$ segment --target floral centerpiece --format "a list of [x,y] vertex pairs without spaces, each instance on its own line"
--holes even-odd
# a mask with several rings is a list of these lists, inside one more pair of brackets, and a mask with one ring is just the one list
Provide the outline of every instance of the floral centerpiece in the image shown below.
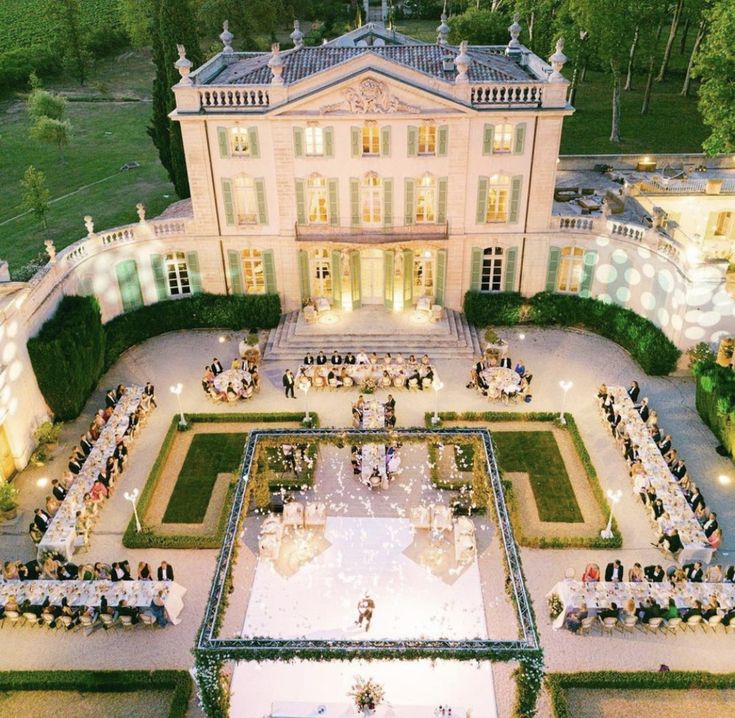
[[377,381],[371,376],[367,376],[363,381],[360,388],[363,393],[368,394],[372,394],[376,391],[377,387]]
[[552,620],[556,619],[560,615],[564,609],[561,599],[559,595],[553,592],[548,598],[549,615]]
[[353,699],[358,710],[364,713],[370,711],[374,711],[384,698],[384,688],[371,679],[366,680],[358,676],[356,677],[351,690],[349,694]]

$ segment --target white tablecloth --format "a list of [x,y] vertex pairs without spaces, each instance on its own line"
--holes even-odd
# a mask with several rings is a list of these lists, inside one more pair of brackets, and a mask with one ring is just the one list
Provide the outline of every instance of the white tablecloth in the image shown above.
[[650,436],[647,425],[643,421],[623,387],[610,387],[609,390],[614,397],[614,403],[621,415],[621,423],[634,444],[637,444],[641,462],[646,471],[646,476],[663,504],[679,534],[684,547],[678,558],[681,564],[697,561],[707,563],[711,561],[714,551],[709,545],[705,535],[678,483],[670,471],[656,444]]
[[382,444],[365,444],[362,448],[362,456],[361,477],[362,483],[368,486],[372,486],[374,479],[371,479],[374,469],[377,468],[382,482],[387,480],[386,453],[386,447]]
[[599,609],[608,608],[613,601],[620,609],[629,598],[635,599],[637,609],[646,598],[653,598],[664,610],[668,605],[669,599],[673,597],[678,608],[693,607],[695,599],[706,605],[714,594],[720,603],[720,616],[735,606],[735,584],[723,583],[700,583],[686,582],[674,586],[668,581],[658,583],[648,582],[629,583],[599,582],[583,583],[578,580],[567,579],[557,583],[546,597],[557,594],[565,608],[552,624],[555,629],[562,628],[569,609],[579,608],[584,601],[590,613],[594,613]]
[[14,596],[19,605],[28,598],[33,605],[41,605],[47,596],[52,605],[60,606],[65,596],[70,606],[86,606],[99,607],[102,596],[105,596],[110,607],[115,608],[123,598],[131,606],[143,609],[148,608],[159,591],[164,590],[164,603],[172,623],[177,624],[181,622],[179,616],[183,608],[183,595],[187,592],[184,587],[174,582],[166,581],[121,581],[113,582],[108,580],[80,581],[75,580],[67,581],[32,580],[34,581],[8,581],[0,582],[0,602],[4,606],[9,596]]
[[76,537],[76,512],[84,510],[84,495],[90,491],[99,473],[104,469],[108,457],[113,454],[118,439],[122,437],[128,426],[128,416],[136,410],[142,398],[143,388],[138,386],[129,386],[117,404],[111,416],[105,425],[80,471],[69,488],[68,493],[57,512],[52,518],[49,527],[37,547],[39,557],[46,552],[51,551],[61,554],[68,560],[74,553]]
[[373,380],[380,387],[386,371],[394,386],[397,379],[400,388],[407,379],[418,371],[421,378],[425,377],[431,369],[430,365],[417,364],[410,367],[406,364],[398,364],[392,363],[388,365],[380,362],[375,364],[345,364],[333,366],[329,363],[324,365],[304,365],[299,370],[313,382],[315,375],[323,378],[326,386],[328,372],[333,371],[339,376],[344,366],[347,375],[352,379],[355,385],[359,385],[369,378]]
[[488,386],[488,394],[492,397],[498,397],[504,390],[508,395],[518,391],[521,378],[519,374],[512,369],[500,367],[491,367],[481,371],[481,376]]
[[[272,703],[271,718],[357,718],[362,715],[352,703],[326,703],[320,704],[313,702],[280,701]],[[377,706],[375,711],[371,714],[372,718],[432,718],[436,716],[436,707],[413,705],[394,705],[387,702]],[[467,714],[467,709],[463,707],[452,706],[452,718],[464,718]]]
[[229,369],[218,374],[213,381],[215,387],[218,391],[225,392],[229,384],[231,383],[235,391],[239,393],[243,387],[244,382],[248,386],[252,384],[250,372],[238,369]]
[[362,428],[367,429],[381,429],[385,428],[385,404],[374,399],[372,399],[365,402],[363,409]]

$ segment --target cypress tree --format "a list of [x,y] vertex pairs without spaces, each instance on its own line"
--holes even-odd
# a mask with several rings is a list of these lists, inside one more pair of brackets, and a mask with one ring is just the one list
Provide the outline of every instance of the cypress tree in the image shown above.
[[190,197],[189,185],[179,122],[169,120],[168,114],[175,109],[175,97],[171,88],[181,79],[174,65],[178,57],[177,45],[182,43],[186,48],[188,57],[196,68],[202,64],[203,58],[196,33],[189,0],[154,0],[152,10],[153,59],[156,66],[156,73],[153,89],[153,116],[148,132],[158,150],[162,164],[166,169],[179,197]]

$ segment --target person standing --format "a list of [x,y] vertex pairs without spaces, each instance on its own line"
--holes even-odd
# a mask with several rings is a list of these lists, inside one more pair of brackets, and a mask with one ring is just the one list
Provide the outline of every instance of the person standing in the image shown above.
[[294,389],[295,383],[295,379],[293,374],[290,369],[287,369],[284,375],[282,380],[285,391],[286,398],[295,398]]
[[360,626],[365,622],[365,632],[369,630],[373,613],[375,608],[375,603],[367,592],[364,597],[358,602],[358,619],[355,623]]

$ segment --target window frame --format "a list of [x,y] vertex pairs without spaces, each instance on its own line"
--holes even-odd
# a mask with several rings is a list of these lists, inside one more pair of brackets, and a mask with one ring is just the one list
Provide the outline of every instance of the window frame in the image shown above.
[[166,253],[163,258],[164,268],[164,273],[168,295],[171,297],[179,297],[190,296],[193,294],[186,253],[177,251]]
[[491,293],[503,291],[503,276],[505,253],[503,247],[499,246],[494,246],[483,249],[480,273],[480,284],[479,291],[483,293]]
[[228,141],[231,157],[250,157],[252,153],[252,148],[250,140],[250,134],[248,129],[239,126],[235,126],[228,129]]
[[321,157],[325,156],[325,145],[324,128],[316,125],[307,125],[304,129],[304,157]]
[[[576,295],[581,291],[584,271],[584,248],[571,245],[570,246],[562,247],[559,256],[559,264],[556,281],[555,291],[562,294],[569,294]],[[562,288],[563,283],[566,288]]]
[[[420,177],[416,183],[414,221],[418,224],[432,224],[436,223],[438,207],[438,187],[437,178],[428,172]],[[422,197],[424,206],[423,218],[419,219],[419,211],[422,204]],[[428,218],[429,213],[426,208],[430,209],[431,218]],[[430,202],[425,201],[428,197]],[[429,182],[425,183],[427,179]]]
[[265,275],[263,259],[263,251],[257,248],[246,248],[240,251],[240,261],[243,285],[243,294],[250,295],[266,294],[267,290],[265,279]]
[[[321,225],[329,224],[329,202],[328,183],[326,178],[318,174],[312,174],[307,178],[306,187],[306,213],[307,223]],[[312,205],[316,197],[318,214],[314,219],[312,216]]]
[[423,296],[435,296],[436,282],[436,253],[431,250],[423,250],[415,253],[414,258],[412,272],[412,283],[413,297],[417,298]]
[[[371,227],[382,226],[384,211],[383,203],[384,197],[383,179],[376,172],[369,172],[364,175],[360,184],[360,206],[359,204],[361,225]],[[370,217],[366,219],[366,209],[368,209]]]
[[510,123],[503,122],[494,126],[493,135],[492,154],[512,154],[514,147],[515,126]]
[[[244,226],[257,225],[259,222],[259,212],[256,180],[248,175],[238,175],[233,180],[233,201],[235,213],[235,226]],[[252,210],[252,215],[246,213],[248,201],[246,197],[247,193],[251,195]],[[253,219],[248,219],[251,215]]]
[[318,247],[309,252],[309,261],[310,283],[312,294],[316,297],[332,297],[333,291],[333,273],[331,253],[329,249]]
[[381,153],[381,135],[380,128],[376,122],[366,122],[361,129],[361,157],[378,157]]
[[509,221],[511,193],[511,177],[506,175],[494,175],[488,179],[485,214],[485,223],[506,223]]
[[418,126],[417,135],[417,156],[436,156],[437,152],[438,138],[438,130],[436,124],[429,122],[425,122]]

